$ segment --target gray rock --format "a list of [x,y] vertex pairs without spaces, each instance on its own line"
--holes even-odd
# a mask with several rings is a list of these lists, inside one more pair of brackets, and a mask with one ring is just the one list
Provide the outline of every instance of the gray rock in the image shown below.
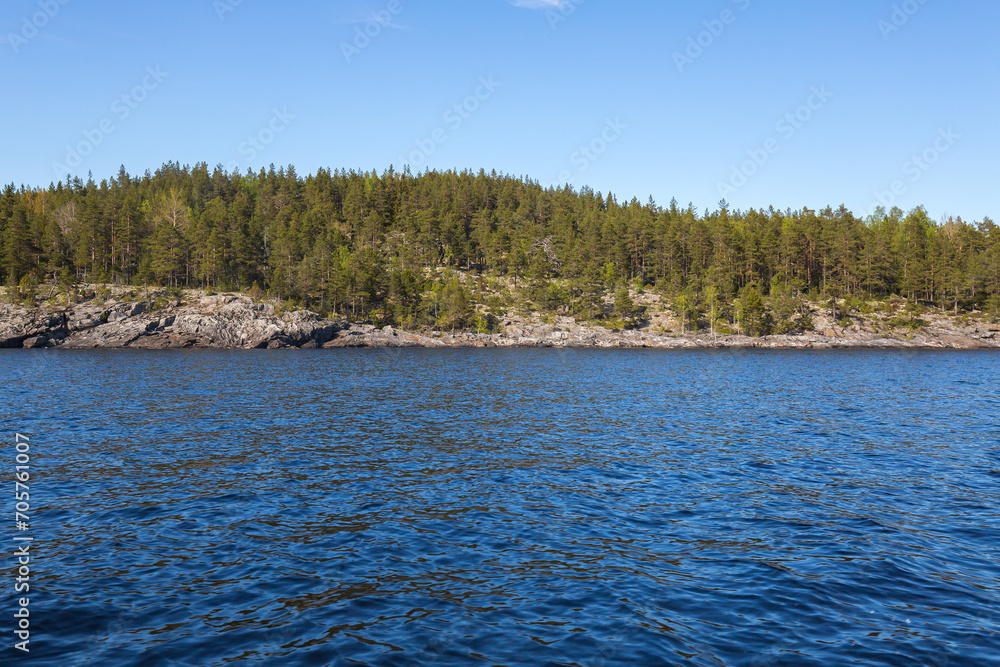
[[117,322],[106,324],[82,331],[72,332],[60,345],[67,348],[116,348],[127,347],[131,343],[147,332],[147,322]]
[[858,347],[881,348],[955,348],[1000,347],[997,325],[977,323],[962,327],[942,316],[918,331],[901,330],[889,334],[882,320],[843,329],[830,323],[825,315],[815,317],[816,332],[755,338],[740,336],[710,337],[658,335],[648,330],[612,332],[601,327],[583,326],[561,317],[554,326],[514,314],[503,319],[503,333],[487,334],[431,331],[426,335],[370,325],[325,320],[307,310],[280,314],[274,304],[232,294],[195,297],[183,305],[174,298],[165,309],[150,311],[150,302],[163,303],[163,295],[149,294],[143,302],[76,303],[62,312],[0,304],[0,347],[140,347],[150,349],[185,347],[236,348],[401,347],[485,347],[696,348],[837,348]]
[[46,347],[50,340],[46,334],[25,339],[22,344],[22,347],[26,349]]
[[102,323],[98,319],[90,318],[83,319],[72,321],[69,326],[69,331],[78,331],[88,329],[97,326]]

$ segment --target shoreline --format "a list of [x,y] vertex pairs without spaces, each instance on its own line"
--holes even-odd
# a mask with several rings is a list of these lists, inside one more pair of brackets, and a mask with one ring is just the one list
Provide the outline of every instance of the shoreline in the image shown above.
[[157,291],[152,299],[129,301],[93,298],[77,303],[50,304],[29,307],[0,304],[0,348],[108,349],[207,349],[457,348],[662,349],[737,350],[762,349],[1000,349],[1000,325],[973,321],[961,327],[949,318],[936,317],[917,329],[888,330],[875,320],[860,320],[850,327],[839,327],[821,310],[814,311],[815,331],[752,337],[736,335],[672,334],[650,327],[617,331],[598,326],[580,324],[568,317],[509,315],[502,320],[500,333],[424,331],[416,332],[325,318],[305,309],[284,310],[281,304],[236,293],[211,294],[189,289],[182,300]]
[[829,337],[815,334],[797,335],[772,335],[760,337],[732,336],[721,336],[714,340],[697,337],[652,334],[640,331],[628,332],[610,332],[584,328],[582,335],[563,332],[531,337],[520,337],[503,334],[458,333],[432,337],[395,330],[382,330],[354,325],[342,332],[323,348],[395,348],[412,347],[435,348],[502,348],[611,349],[723,350],[798,350],[813,349],[820,350],[843,349],[953,350],[992,349],[1000,350],[1000,340],[916,335],[911,339],[880,337]]

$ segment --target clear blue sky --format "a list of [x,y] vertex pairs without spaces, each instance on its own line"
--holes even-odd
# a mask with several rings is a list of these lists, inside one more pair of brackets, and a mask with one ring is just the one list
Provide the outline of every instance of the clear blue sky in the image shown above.
[[[296,0],[175,0],[164,2],[65,0],[6,0],[0,13],[0,67],[3,89],[0,182],[42,187],[59,178],[62,165],[82,177],[109,178],[122,165],[135,174],[168,161],[248,168],[293,164],[301,175],[322,166],[384,171],[387,167],[485,169],[533,178],[546,185],[568,181],[628,199],[689,202],[713,209],[724,195],[734,208],[845,206],[862,215],[881,197],[907,210],[925,204],[932,217],[1000,218],[998,84],[1000,2],[955,0],[713,1],[503,0]],[[375,36],[356,41],[358,29]]]

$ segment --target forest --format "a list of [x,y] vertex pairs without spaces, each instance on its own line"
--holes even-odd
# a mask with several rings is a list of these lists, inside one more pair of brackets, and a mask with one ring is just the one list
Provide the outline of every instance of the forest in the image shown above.
[[932,220],[921,206],[907,213],[896,208],[860,218],[845,208],[734,211],[724,200],[712,211],[633,200],[625,202],[587,188],[544,188],[530,178],[479,172],[318,171],[301,177],[292,166],[244,173],[167,163],[154,172],[132,177],[123,166],[115,177],[96,182],[72,177],[44,188],[6,186],[0,198],[0,279],[14,295],[44,283],[68,290],[81,282],[248,291],[267,294],[325,314],[404,326],[491,327],[497,315],[521,298],[537,311],[563,314],[590,321],[636,319],[628,290],[656,290],[691,328],[739,326],[762,333],[765,320],[754,317],[766,311],[769,330],[794,330],[802,300],[882,300],[893,297],[964,313],[1000,313],[1000,228],[992,221]]

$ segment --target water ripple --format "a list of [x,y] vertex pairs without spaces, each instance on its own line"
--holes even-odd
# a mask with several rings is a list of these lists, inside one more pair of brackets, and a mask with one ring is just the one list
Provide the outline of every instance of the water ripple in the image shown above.
[[[1000,358],[990,354],[911,352],[717,352],[510,350],[338,350],[310,353],[71,351],[0,352],[0,363],[13,390],[0,410],[3,427],[32,435],[35,570],[31,664],[46,665],[634,665],[986,665],[1000,656],[1000,429],[995,418]],[[6,586],[2,608],[14,605]]]

